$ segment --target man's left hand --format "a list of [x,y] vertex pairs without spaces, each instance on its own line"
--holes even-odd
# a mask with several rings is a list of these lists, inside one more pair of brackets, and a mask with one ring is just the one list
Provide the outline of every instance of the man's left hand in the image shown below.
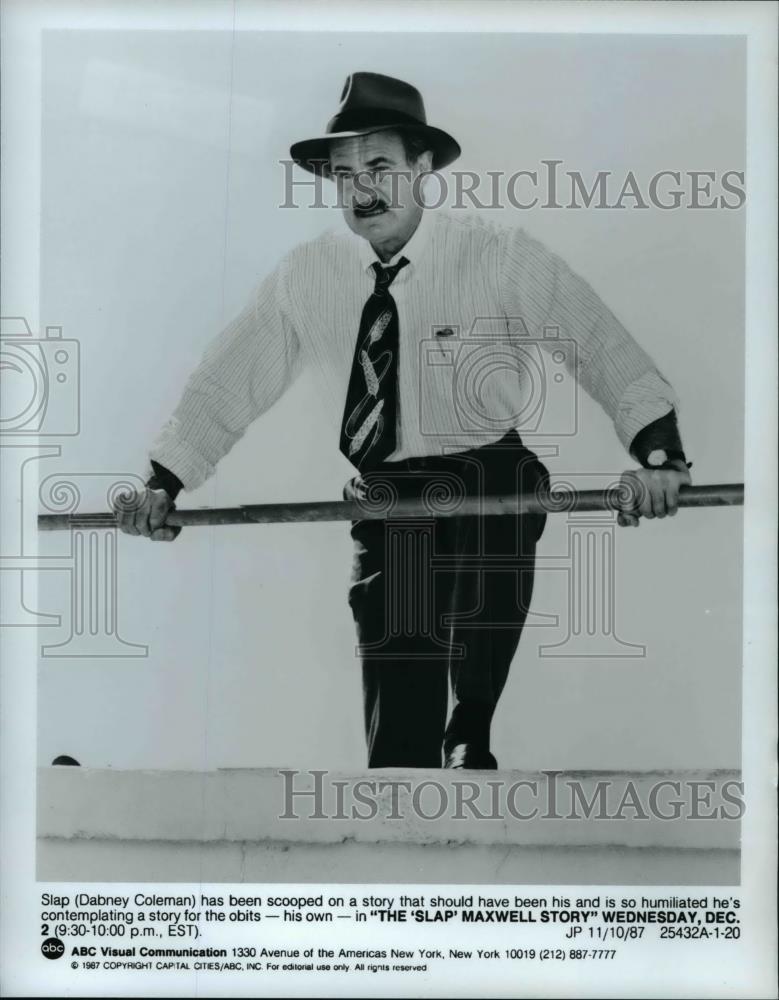
[[679,462],[672,468],[649,469],[645,468],[624,472],[621,480],[622,490],[621,509],[618,514],[618,524],[622,526],[639,526],[641,516],[649,519],[673,516],[677,513],[680,487],[691,485],[691,477],[685,463]]

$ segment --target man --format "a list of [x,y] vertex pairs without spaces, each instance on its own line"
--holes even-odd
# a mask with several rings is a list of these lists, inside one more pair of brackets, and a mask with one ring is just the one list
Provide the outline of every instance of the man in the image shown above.
[[[333,442],[358,470],[344,495],[370,503],[420,495],[444,506],[461,498],[547,489],[548,472],[514,429],[527,396],[527,337],[554,325],[575,349],[566,357],[567,368],[612,417],[619,438],[643,468],[626,476],[637,493],[618,516],[623,525],[675,513],[680,487],[691,482],[676,423],[674,394],[667,382],[591,289],[557,258],[519,229],[507,229],[425,208],[418,195],[424,176],[453,162],[461,151],[452,136],[427,124],[422,97],[411,85],[376,73],[355,73],[347,79],[338,111],[323,136],[292,145],[291,156],[300,166],[336,181],[349,234],[327,234],[294,249],[260,285],[245,309],[210,347],[151,452],[153,474],[135,509],[117,512],[123,531],[167,541],[179,532],[164,523],[179,490],[200,486],[253,420],[279,399],[303,363],[315,371],[332,419]],[[490,749],[490,724],[520,638],[532,592],[535,548],[545,523],[542,515],[480,516],[427,517],[415,522],[362,519],[352,525],[356,559],[349,597],[360,642],[369,766],[496,768]],[[459,392],[465,365],[478,376],[470,394]],[[487,322],[488,337],[467,340]],[[551,352],[559,342],[540,340]],[[446,719],[449,687],[453,709]]]

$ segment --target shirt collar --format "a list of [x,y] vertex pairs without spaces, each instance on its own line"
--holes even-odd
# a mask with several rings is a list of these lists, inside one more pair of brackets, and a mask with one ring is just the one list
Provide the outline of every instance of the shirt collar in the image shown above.
[[[411,267],[418,266],[418,262],[424,254],[429,239],[432,226],[432,214],[430,209],[424,209],[417,228],[405,245],[387,262],[381,262],[370,244],[367,240],[360,238],[359,250],[362,269],[367,272],[377,262],[385,266],[396,265],[401,257],[406,257]],[[409,269],[404,267],[404,271]]]

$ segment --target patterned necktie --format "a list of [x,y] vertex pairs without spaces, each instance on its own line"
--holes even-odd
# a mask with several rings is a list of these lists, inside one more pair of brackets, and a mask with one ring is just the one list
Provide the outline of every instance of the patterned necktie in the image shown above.
[[340,439],[340,450],[361,471],[370,471],[396,449],[399,404],[397,382],[398,372],[399,326],[397,308],[389,288],[396,275],[409,261],[403,256],[394,267],[384,267],[377,262],[372,265],[376,276],[375,289],[363,308],[349,383]]

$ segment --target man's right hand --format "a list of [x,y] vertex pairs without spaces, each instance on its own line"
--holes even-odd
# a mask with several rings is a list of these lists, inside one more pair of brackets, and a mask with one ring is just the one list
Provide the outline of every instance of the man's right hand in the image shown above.
[[125,494],[117,499],[114,504],[117,526],[126,534],[143,536],[155,541],[173,541],[179,534],[182,528],[165,524],[168,514],[175,509],[175,503],[164,489],[154,489],[147,486],[144,493]]

